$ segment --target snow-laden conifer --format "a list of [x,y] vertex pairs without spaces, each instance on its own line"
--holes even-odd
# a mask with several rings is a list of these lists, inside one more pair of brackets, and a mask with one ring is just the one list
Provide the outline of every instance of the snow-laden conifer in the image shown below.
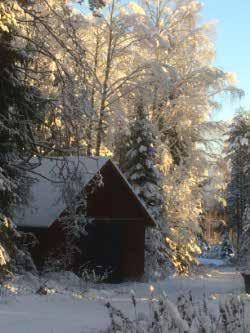
[[242,273],[246,274],[250,274],[250,206],[248,205],[247,205],[243,215],[242,226],[242,232],[240,238],[240,244],[238,258],[238,263],[239,269]]
[[230,180],[228,186],[227,202],[229,221],[230,226],[236,231],[237,239],[237,250],[239,249],[240,241],[240,236],[243,230],[243,218],[246,205],[250,204],[249,198],[250,198],[250,157],[250,112],[239,112],[234,118],[230,127],[228,143],[228,158],[230,162],[231,171]]
[[127,152],[122,167],[129,181],[132,185],[136,193],[145,204],[155,219],[157,224],[155,229],[146,230],[146,237],[145,272],[147,277],[156,278],[162,277],[167,268],[166,245],[164,237],[166,225],[166,219],[163,205],[164,199],[162,189],[162,176],[157,167],[157,137],[155,128],[151,122],[148,114],[143,103],[143,99],[140,97],[135,107],[134,113],[134,117],[131,122],[130,130],[130,134],[127,145]]
[[123,167],[125,171],[126,176],[133,186],[137,195],[142,199],[153,214],[156,219],[161,216],[161,212],[163,203],[163,198],[161,192],[161,176],[156,167],[156,149],[157,141],[154,128],[150,121],[145,109],[144,108],[142,99],[141,99],[135,108],[135,116],[131,123],[130,132],[130,137],[127,149],[128,149],[126,156],[125,163]]

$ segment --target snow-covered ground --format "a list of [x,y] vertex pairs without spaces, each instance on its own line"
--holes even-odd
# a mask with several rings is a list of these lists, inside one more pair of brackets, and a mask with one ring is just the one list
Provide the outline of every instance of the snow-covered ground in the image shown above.
[[[135,283],[129,282],[115,285],[101,284],[90,287],[86,290],[84,285],[74,276],[69,273],[64,276],[55,274],[51,274],[45,277],[51,294],[41,296],[34,293],[39,287],[41,282],[29,275],[22,277],[18,277],[3,288],[0,294],[0,332],[9,333],[84,333],[95,332],[108,326],[109,320],[106,309],[104,305],[107,301],[111,301],[113,305],[123,310],[127,314],[132,316],[133,312],[130,299],[130,292],[132,288],[135,292],[138,300],[140,311],[146,312],[148,308],[147,302],[150,284],[146,283]],[[241,294],[243,291],[243,282],[240,275],[231,267],[219,265],[207,266],[194,276],[189,278],[171,277],[161,282],[154,285],[155,289],[155,296],[165,291],[171,300],[175,301],[177,297],[180,293],[191,291],[195,300],[201,300],[204,294],[208,297],[210,304],[216,307],[220,298],[227,294]],[[250,303],[246,297],[247,307]]]
[[202,258],[199,258],[200,265],[201,264],[209,266],[214,266],[216,267],[225,266],[225,264],[224,260],[220,259],[214,259],[206,258],[200,257]]

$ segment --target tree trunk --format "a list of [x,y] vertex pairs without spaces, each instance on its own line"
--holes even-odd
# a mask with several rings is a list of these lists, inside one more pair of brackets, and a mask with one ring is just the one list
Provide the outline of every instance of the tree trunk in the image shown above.
[[92,134],[93,124],[93,120],[91,117],[90,122],[87,132],[87,156],[91,156],[92,154]]
[[103,138],[104,131],[103,126],[104,118],[104,114],[106,106],[106,102],[108,90],[108,84],[110,72],[113,53],[113,49],[114,45],[112,44],[113,42],[113,17],[115,5],[115,0],[112,1],[110,16],[109,28],[108,45],[106,60],[106,64],[105,73],[102,91],[101,103],[99,113],[99,118],[97,131],[96,150],[96,156],[100,156],[100,151]]
[[97,132],[96,149],[96,156],[100,156],[100,152],[102,141],[103,129],[104,113],[105,109],[104,105],[100,107],[99,118]]
[[[97,73],[98,63],[99,55],[100,41],[99,30],[97,30],[96,35],[96,43],[94,61],[94,66],[92,87],[91,98],[91,103],[92,113],[95,109],[95,94],[96,90],[95,84],[95,80]],[[93,134],[94,120],[93,113],[92,115],[91,113],[89,126],[87,132],[87,156],[91,156],[92,155],[93,141]]]

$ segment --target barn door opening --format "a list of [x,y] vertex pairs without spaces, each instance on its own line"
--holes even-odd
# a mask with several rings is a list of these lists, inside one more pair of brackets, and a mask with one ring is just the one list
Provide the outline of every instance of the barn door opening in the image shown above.
[[122,225],[115,223],[109,223],[105,221],[98,221],[89,225],[87,230],[88,234],[83,241],[83,246],[82,253],[83,263],[86,263],[88,267],[95,270],[99,274],[104,274],[105,272],[109,272],[109,281],[116,282],[120,282],[122,279],[122,268],[121,264],[122,260]]
[[122,275],[128,280],[138,280],[143,276],[144,272],[144,254],[145,232],[145,227],[143,223],[130,222],[125,224],[123,228],[123,238],[122,269]]

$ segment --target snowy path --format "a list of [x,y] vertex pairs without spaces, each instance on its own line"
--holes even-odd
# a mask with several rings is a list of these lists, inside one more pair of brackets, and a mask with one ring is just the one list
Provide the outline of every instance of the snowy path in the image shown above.
[[[135,292],[139,302],[140,311],[147,311],[147,305],[146,301],[148,297],[149,284],[143,283],[125,283],[117,285],[99,285],[97,289],[91,289],[83,298],[75,297],[68,291],[63,294],[57,294],[46,296],[33,295],[35,294],[10,296],[0,300],[0,333],[82,333],[97,332],[98,330],[107,326],[109,321],[104,303],[109,300],[117,307],[122,309],[128,314],[133,315],[130,303],[129,293],[132,288]],[[243,290],[243,282],[239,274],[235,272],[233,268],[227,267],[208,268],[205,274],[195,276],[194,278],[185,278],[173,277],[155,285],[155,294],[165,291],[174,302],[179,293],[191,291],[195,299],[202,299],[204,292],[211,300],[211,302],[216,302],[221,295],[232,293],[240,294]]]

